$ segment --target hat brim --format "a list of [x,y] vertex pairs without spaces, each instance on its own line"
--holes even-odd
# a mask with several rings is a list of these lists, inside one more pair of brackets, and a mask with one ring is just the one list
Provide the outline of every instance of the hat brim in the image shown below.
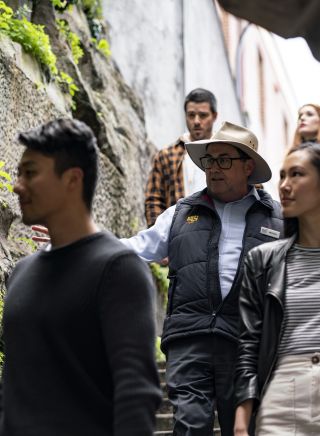
[[229,144],[241,150],[249,156],[255,163],[255,167],[251,175],[249,176],[248,181],[249,184],[255,184],[264,183],[270,180],[272,176],[272,173],[270,168],[266,161],[255,151],[251,148],[246,145],[239,142],[235,142],[228,140],[199,140],[201,141],[196,141],[185,144],[188,153],[193,162],[201,169],[204,171],[201,165],[200,158],[206,155],[208,144],[221,143]]

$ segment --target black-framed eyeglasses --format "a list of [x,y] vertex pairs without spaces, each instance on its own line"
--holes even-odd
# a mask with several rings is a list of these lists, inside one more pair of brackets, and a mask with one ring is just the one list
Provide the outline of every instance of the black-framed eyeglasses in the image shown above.
[[215,161],[216,162],[219,168],[222,169],[230,169],[232,166],[232,162],[235,160],[245,160],[248,158],[242,157],[222,157],[214,158],[210,156],[205,156],[200,158],[200,162],[203,169],[211,169],[213,166]]

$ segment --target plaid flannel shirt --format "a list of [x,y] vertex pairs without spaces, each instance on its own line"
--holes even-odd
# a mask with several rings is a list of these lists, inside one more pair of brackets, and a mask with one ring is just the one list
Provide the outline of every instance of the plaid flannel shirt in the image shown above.
[[189,139],[188,135],[184,135],[177,140],[174,144],[157,152],[153,161],[153,166],[148,179],[145,195],[145,214],[148,227],[152,226],[158,216],[169,207],[177,203],[177,201],[185,196],[183,171],[182,164],[186,150],[184,145]]

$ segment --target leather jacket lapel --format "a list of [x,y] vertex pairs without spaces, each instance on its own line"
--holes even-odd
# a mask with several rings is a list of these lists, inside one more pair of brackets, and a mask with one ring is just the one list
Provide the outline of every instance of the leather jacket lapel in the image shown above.
[[275,254],[272,261],[272,265],[270,271],[267,294],[270,294],[277,298],[282,306],[283,307],[284,294],[286,273],[286,260],[287,253],[290,248],[294,243],[296,239],[296,235],[292,235],[288,240],[286,244],[280,248],[279,252]]

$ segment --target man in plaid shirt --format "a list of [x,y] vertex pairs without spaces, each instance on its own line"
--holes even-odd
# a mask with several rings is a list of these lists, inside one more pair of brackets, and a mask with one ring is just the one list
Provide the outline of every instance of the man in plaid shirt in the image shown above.
[[[153,166],[148,179],[145,197],[145,212],[148,227],[152,226],[158,216],[169,207],[175,204],[181,198],[205,187],[205,180],[203,177],[203,186],[199,186],[200,180],[191,180],[200,177],[192,171],[197,171],[197,167],[192,163],[187,161],[188,157],[185,148],[186,142],[208,139],[212,136],[212,127],[217,115],[217,102],[215,96],[210,91],[200,88],[196,88],[189,93],[185,99],[184,106],[186,117],[186,123],[189,133],[184,134],[174,143],[168,147],[161,150],[154,156]],[[194,188],[189,186],[189,180],[195,184]]]

